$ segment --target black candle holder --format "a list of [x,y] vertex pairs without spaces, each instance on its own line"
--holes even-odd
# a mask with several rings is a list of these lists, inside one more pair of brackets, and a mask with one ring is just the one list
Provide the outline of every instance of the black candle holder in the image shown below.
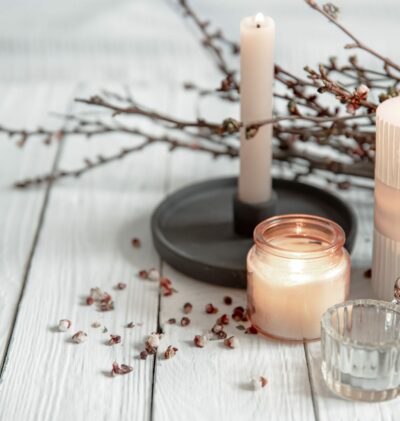
[[214,179],[190,185],[177,191],[166,198],[157,208],[152,217],[152,234],[155,247],[163,260],[181,272],[194,278],[207,282],[224,286],[246,288],[246,256],[253,243],[252,234],[256,225],[263,220],[274,215],[299,213],[316,215],[328,218],[339,224],[346,233],[346,248],[351,252],[356,236],[357,222],[354,210],[336,195],[317,187],[295,181],[280,179],[273,179],[273,193],[270,201],[260,204],[252,205],[240,202],[237,196],[237,177]]

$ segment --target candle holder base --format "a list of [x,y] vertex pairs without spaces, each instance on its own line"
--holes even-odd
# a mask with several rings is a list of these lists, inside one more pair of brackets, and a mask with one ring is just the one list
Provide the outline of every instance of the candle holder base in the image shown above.
[[[180,272],[197,279],[214,284],[230,287],[246,288],[246,256],[253,243],[252,236],[239,235],[235,231],[233,204],[237,189],[237,178],[233,177],[204,181],[181,189],[167,197],[157,208],[152,217],[152,232],[154,244],[162,259]],[[345,202],[335,195],[317,187],[294,181],[279,179],[273,179],[273,188],[277,196],[275,214],[305,213],[329,218],[339,224],[346,233],[346,249],[351,252],[356,237],[357,221],[354,212]]]
[[268,218],[276,215],[278,197],[276,192],[272,190],[272,196],[270,200],[262,203],[252,204],[248,204],[240,201],[237,195],[234,196],[233,201],[233,217],[234,229],[237,234],[248,237],[252,237],[255,226],[259,223]]

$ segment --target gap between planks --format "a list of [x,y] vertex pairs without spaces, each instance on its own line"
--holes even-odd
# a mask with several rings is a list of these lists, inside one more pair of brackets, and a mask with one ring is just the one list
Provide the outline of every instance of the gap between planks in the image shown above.
[[[29,278],[30,271],[35,252],[39,239],[41,230],[43,226],[47,207],[53,182],[48,181],[45,188],[45,193],[37,222],[37,225],[29,252],[25,265],[19,294],[13,317],[11,322],[11,326],[6,343],[4,354],[0,366],[0,385],[5,377],[7,368],[7,364],[12,348],[14,334],[20,308]],[[58,143],[51,170],[53,175],[60,161],[65,142],[65,141],[62,141]],[[79,83],[73,91],[72,98],[68,99],[68,104],[65,111],[66,111],[67,116],[72,109],[74,101],[73,99],[74,93],[79,91]],[[68,119],[65,119],[61,125],[61,129],[65,128],[68,123]]]

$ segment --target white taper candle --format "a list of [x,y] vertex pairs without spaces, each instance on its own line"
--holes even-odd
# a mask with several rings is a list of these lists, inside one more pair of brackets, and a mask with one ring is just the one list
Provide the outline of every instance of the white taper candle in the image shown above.
[[[241,72],[240,90],[241,100],[241,120],[245,125],[251,123],[272,118],[272,93],[274,73],[274,54],[275,24],[271,17],[265,17],[260,13],[253,17],[245,17],[241,22],[240,28]],[[246,139],[244,127],[241,131],[240,159],[239,198],[242,202],[254,204],[264,202],[270,199],[272,188],[271,172],[272,150],[272,125],[267,125],[260,128],[255,136],[250,139]]]

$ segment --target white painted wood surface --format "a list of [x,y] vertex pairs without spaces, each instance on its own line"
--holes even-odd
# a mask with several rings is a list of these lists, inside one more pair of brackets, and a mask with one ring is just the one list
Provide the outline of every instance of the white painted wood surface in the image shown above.
[[[320,374],[319,342],[308,345],[284,345],[239,332],[232,323],[227,331],[239,336],[241,348],[229,351],[216,342],[201,350],[192,345],[193,336],[209,328],[218,315],[205,315],[204,305],[211,302],[230,315],[230,308],[222,304],[223,295],[233,296],[234,305],[245,304],[245,292],[210,286],[185,277],[160,262],[151,243],[149,221],[152,210],[165,195],[190,182],[216,176],[237,173],[237,162],[179,151],[171,155],[162,147],[155,146],[142,153],[93,172],[80,180],[65,180],[47,188],[20,192],[8,188],[15,179],[49,170],[55,164],[68,168],[78,166],[83,156],[111,153],[130,140],[115,136],[92,142],[81,139],[67,141],[59,151],[33,142],[20,151],[3,137],[0,141],[0,362],[7,356],[0,384],[0,420],[183,420],[360,420],[398,420],[399,400],[380,404],[366,404],[339,400],[326,389]],[[111,7],[108,1],[68,2],[41,0],[33,5],[24,1],[4,0],[0,15],[0,124],[34,127],[39,124],[61,124],[56,120],[48,120],[47,112],[77,109],[70,99],[75,89],[81,94],[94,92],[110,80],[130,85],[142,103],[191,118],[197,113],[220,118],[237,113],[183,94],[179,83],[189,79],[212,87],[219,76],[203,51],[197,47],[196,31],[180,19],[174,0],[121,1]],[[214,17],[234,37],[240,16],[262,10],[273,15],[282,28],[278,32],[278,61],[295,70],[331,54],[342,54],[336,47],[344,40],[300,2],[252,0],[248,2],[193,0],[193,4],[206,16]],[[359,0],[350,3],[342,1],[343,18],[384,52],[396,57],[396,43],[389,42],[397,32],[398,3],[393,0],[378,2]],[[364,190],[344,193],[359,215],[359,233],[353,257],[352,297],[372,296],[363,272],[371,265],[372,194]],[[176,357],[166,362],[160,355],[142,362],[136,359],[146,335],[170,317],[182,318],[181,306],[189,300],[194,306],[189,327],[167,325],[160,351],[170,344],[180,348]],[[115,296],[116,310],[101,314],[81,303],[91,286],[101,286]],[[171,297],[159,297],[157,285],[136,278],[138,269],[160,267],[179,292]],[[54,332],[54,325],[65,316],[73,321],[72,333],[81,328],[89,332],[89,341],[79,346],[67,341],[71,335]],[[112,348],[104,343],[107,336],[89,325],[97,320],[107,326],[109,333],[122,334],[122,344]],[[109,378],[112,361],[134,365],[134,372],[124,377]],[[255,393],[248,390],[247,379],[261,374],[269,378],[267,389]],[[129,241],[134,235],[142,239],[142,248],[133,251]],[[111,288],[121,280],[129,285],[123,292]],[[123,327],[129,321],[144,323],[130,330]],[[80,80],[97,80],[99,84],[76,84]]]

